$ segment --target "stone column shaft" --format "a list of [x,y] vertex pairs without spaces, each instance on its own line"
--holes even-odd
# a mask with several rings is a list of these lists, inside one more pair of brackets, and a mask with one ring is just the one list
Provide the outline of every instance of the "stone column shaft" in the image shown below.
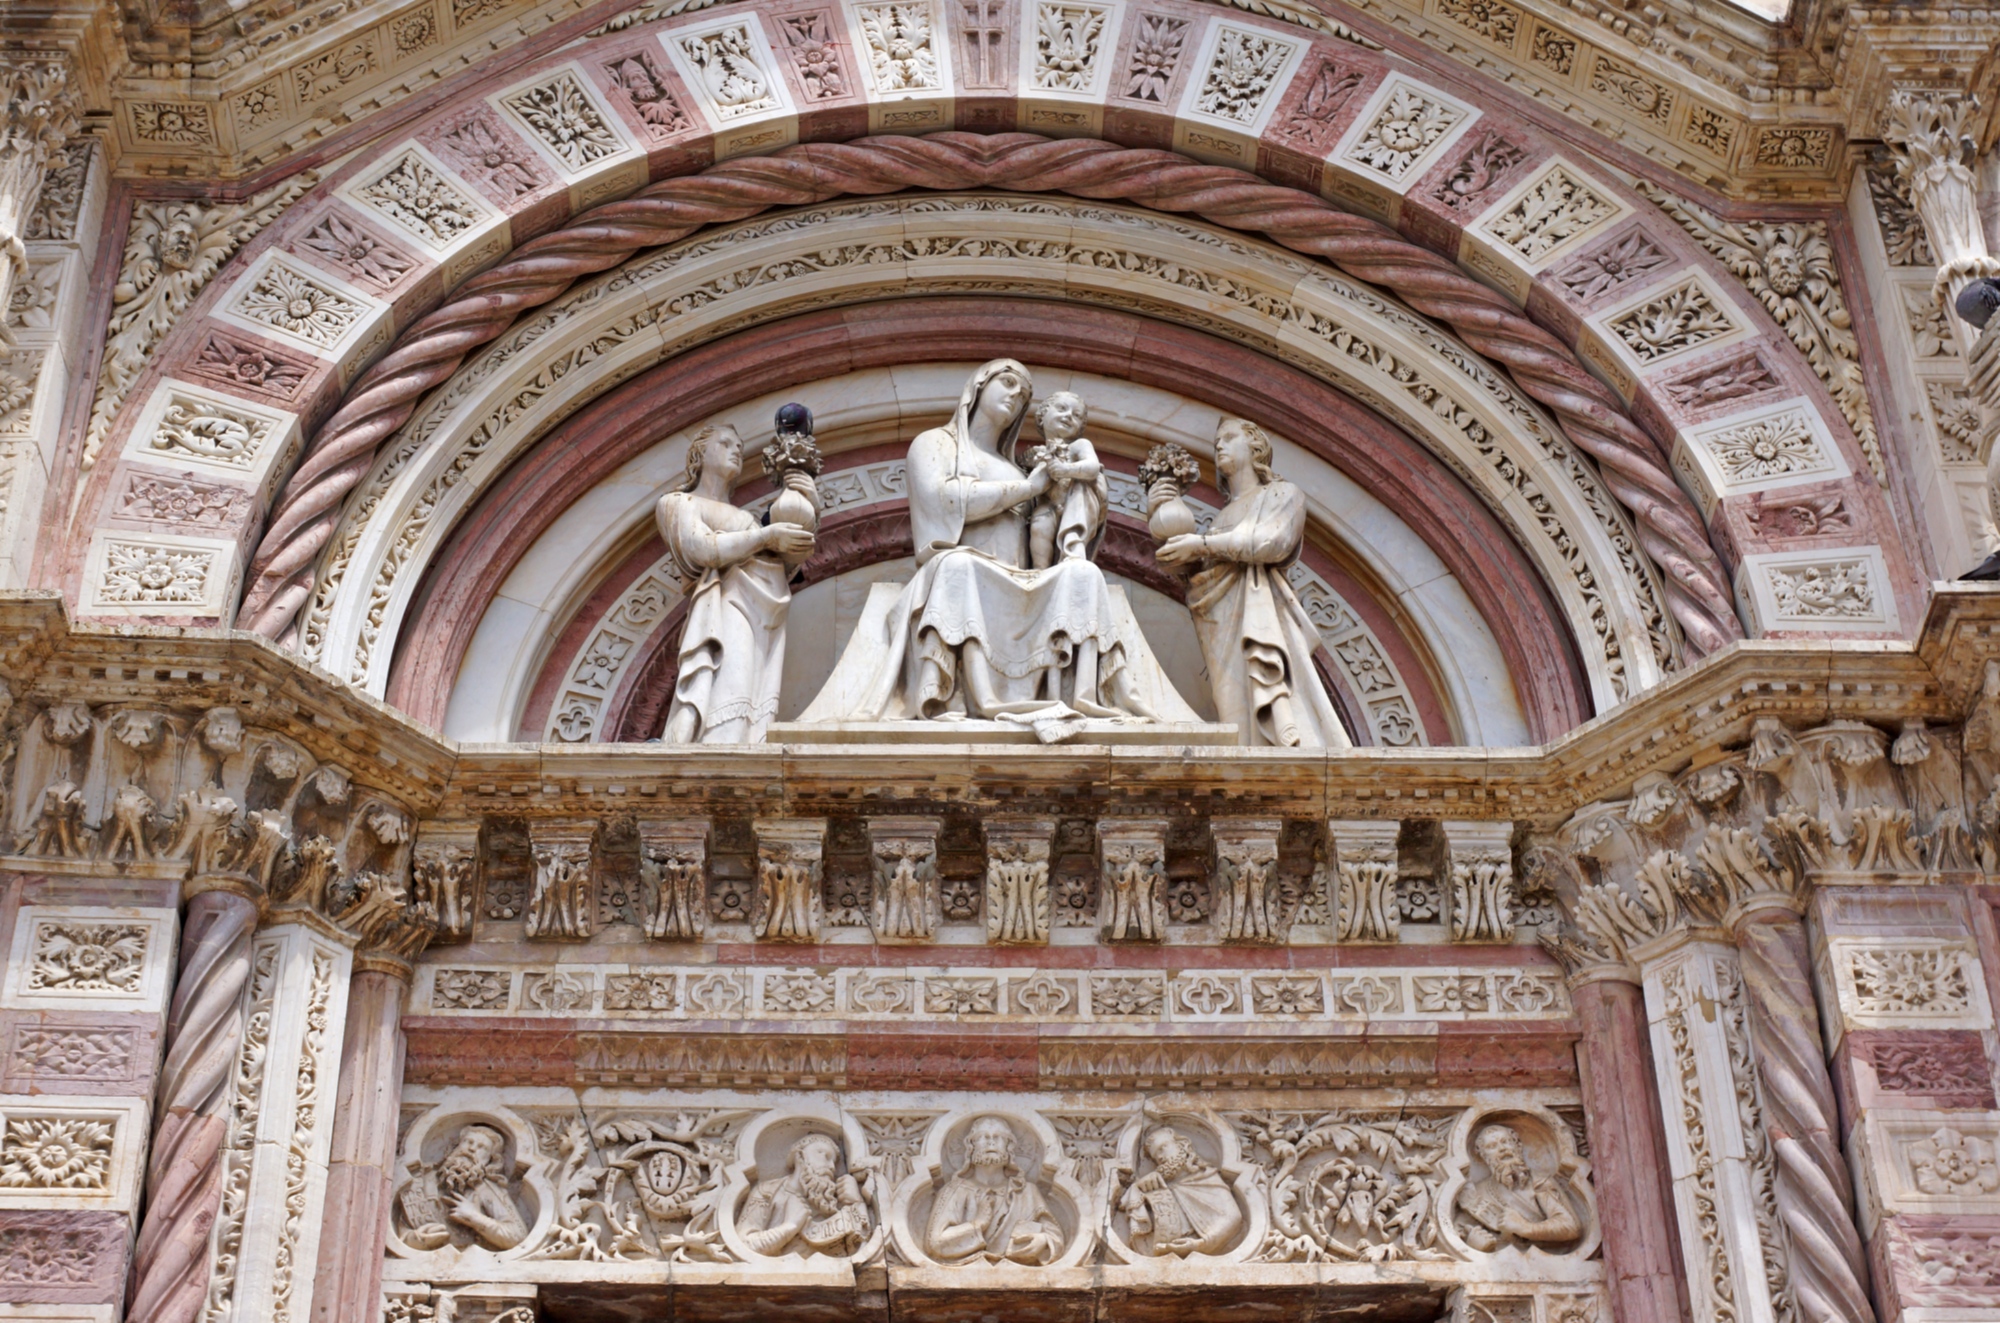
[[1673,945],[1640,954],[1676,1211],[1693,1319],[1710,1320],[1729,1314],[1739,1323],[1775,1323],[1787,1271],[1775,1207],[1775,1166],[1762,1129],[1761,1111],[1734,951],[1718,944],[1675,937]]
[[209,1281],[209,1231],[222,1190],[222,1151],[232,1090],[242,1050],[258,903],[235,891],[211,890],[195,895],[186,906],[177,981],[168,1022],[165,1058],[160,1075],[153,1142],[148,1157],[145,1211],[136,1240],[127,1315],[140,1323],[191,1323],[201,1309]]
[[326,1187],[325,1212],[312,1303],[313,1323],[376,1323],[389,1213],[405,1050],[400,1023],[409,992],[408,977],[387,970],[363,969],[355,974],[350,989]]
[[1648,1046],[1645,1007],[1639,987],[1621,980],[1597,979],[1572,989],[1580,1027],[1579,1076],[1590,1132],[1592,1163],[1601,1219],[1606,1229],[1603,1251],[1614,1316],[1622,1323],[1678,1323],[1687,1316],[1687,1289],[1677,1251],[1667,1146],[1655,1097],[1656,1077]]
[[1768,1128],[1778,1166],[1776,1198],[1791,1239],[1794,1290],[1808,1319],[1873,1323],[1866,1257],[1854,1219],[1852,1179],[1838,1139],[1838,1111],[1818,1023],[1805,928],[1799,918],[1788,909],[1765,906],[1738,922],[1736,932]]
[[353,951],[311,922],[286,922],[259,931],[253,941],[244,1031],[233,1074],[222,1146],[222,1196],[208,1245],[212,1269],[206,1303],[237,1323],[300,1323],[310,1316],[336,1103],[338,1065],[343,1048]]

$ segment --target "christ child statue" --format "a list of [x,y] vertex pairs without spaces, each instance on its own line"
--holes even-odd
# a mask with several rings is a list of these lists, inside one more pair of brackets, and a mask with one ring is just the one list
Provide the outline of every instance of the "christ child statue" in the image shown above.
[[1103,534],[1108,506],[1108,484],[1092,443],[1081,435],[1087,420],[1087,407],[1077,394],[1065,391],[1052,394],[1040,405],[1036,416],[1045,444],[1031,453],[1031,464],[1046,464],[1051,480],[1047,494],[1032,512],[1029,529],[1031,566],[1037,569],[1047,568],[1060,559],[1091,559]]

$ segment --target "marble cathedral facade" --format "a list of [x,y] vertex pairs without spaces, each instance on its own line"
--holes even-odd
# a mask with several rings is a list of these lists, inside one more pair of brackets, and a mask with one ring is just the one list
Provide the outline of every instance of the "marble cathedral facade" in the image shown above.
[[1999,547],[2000,305],[2000,12],[1925,3],[1492,0],[0,0],[0,1323],[658,1323],[885,1320],[1489,1323],[1987,1323],[2000,1319],[2000,586],[1971,572]]

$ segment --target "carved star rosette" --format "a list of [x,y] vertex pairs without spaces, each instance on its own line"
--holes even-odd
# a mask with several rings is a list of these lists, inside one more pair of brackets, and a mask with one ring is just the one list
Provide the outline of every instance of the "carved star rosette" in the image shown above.
[[[898,1184],[890,1201],[888,1222],[895,1249],[909,1264],[944,1271],[953,1285],[964,1286],[987,1272],[1005,1279],[1078,1267],[1091,1262],[1102,1220],[1101,1200],[1078,1179],[1077,1161],[1067,1156],[1054,1126],[1040,1112],[1002,1105],[964,1108],[939,1118],[931,1127],[910,1175]],[[950,1248],[938,1245],[933,1233],[953,1229],[933,1224],[940,1196],[950,1196],[952,1181],[970,1173],[970,1140],[975,1127],[996,1122],[1006,1127],[1010,1150],[1004,1182],[1019,1211],[1058,1229],[1062,1243],[1052,1255],[1032,1244],[1033,1236],[1020,1234],[1021,1216],[1015,1218],[1015,1236],[1009,1244],[992,1237],[976,1246],[977,1234],[958,1230]]]
[[[745,1125],[737,1141],[735,1159],[724,1167],[717,1228],[730,1253],[741,1262],[783,1267],[790,1274],[825,1274],[839,1283],[851,1280],[852,1268],[876,1258],[886,1240],[884,1208],[888,1200],[862,1124],[825,1097],[764,1112]],[[834,1157],[829,1189],[799,1178],[815,1151],[823,1155],[830,1147]],[[797,1229],[786,1236],[783,1229],[795,1224]]]
[[[1576,1139],[1567,1122],[1545,1107],[1522,1101],[1499,1109],[1468,1108],[1453,1126],[1445,1159],[1448,1175],[1437,1192],[1436,1217],[1441,1241],[1455,1256],[1495,1265],[1496,1274],[1512,1263],[1525,1275],[1546,1276],[1554,1265],[1574,1266],[1580,1278],[1590,1274],[1586,1265],[1598,1248],[1602,1234],[1588,1164],[1577,1152]],[[1496,1176],[1478,1150],[1483,1135],[1494,1126],[1515,1131],[1528,1173],[1528,1189],[1515,1191],[1513,1200],[1495,1200],[1487,1183]],[[1497,1234],[1481,1225],[1480,1216],[1503,1222],[1505,1209],[1525,1219],[1539,1199],[1544,1212],[1556,1211],[1558,1196],[1576,1221],[1576,1233],[1539,1242],[1519,1235]],[[1498,1240],[1493,1248],[1471,1242]]]
[[[1131,1118],[1118,1138],[1115,1161],[1107,1163],[1097,1198],[1104,1215],[1102,1227],[1109,1262],[1147,1267],[1149,1277],[1178,1270],[1200,1279],[1216,1264],[1249,1262],[1265,1240],[1269,1224],[1267,1202],[1258,1198],[1258,1174],[1253,1163],[1246,1160],[1237,1133],[1219,1118],[1200,1109],[1152,1106]],[[1181,1151],[1167,1154],[1171,1174],[1158,1161],[1163,1144]]]
[[[542,1151],[532,1120],[510,1108],[493,1106],[490,1092],[465,1089],[440,1101],[410,1126],[393,1169],[392,1207],[386,1247],[391,1259],[419,1260],[423,1273],[443,1279],[479,1274],[482,1262],[490,1273],[495,1262],[531,1259],[553,1232],[558,1212],[555,1154]],[[456,1200],[436,1187],[441,1167],[472,1126],[495,1131],[503,1140],[491,1167],[505,1187],[525,1231],[515,1244],[501,1250],[483,1241],[475,1230],[450,1218]],[[423,1234],[424,1228],[442,1226],[449,1236],[441,1244]]]

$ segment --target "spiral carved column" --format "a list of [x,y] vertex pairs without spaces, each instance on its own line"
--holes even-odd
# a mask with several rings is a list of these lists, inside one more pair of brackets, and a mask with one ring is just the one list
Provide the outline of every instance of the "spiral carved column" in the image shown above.
[[1869,1298],[1867,1261],[1855,1222],[1852,1181],[1839,1144],[1837,1106],[1818,1023],[1806,934],[1802,920],[1787,906],[1772,903],[1738,916],[1731,926],[1738,948],[1768,1132],[1777,1160],[1776,1199],[1791,1245],[1791,1282],[1802,1319],[1812,1323],[1874,1323],[1876,1316]]
[[250,974],[252,937],[260,914],[257,902],[238,892],[212,889],[188,902],[179,960],[179,975],[168,1022],[166,1051],[157,1094],[159,1109],[147,1174],[145,1211],[137,1237],[127,1313],[132,1323],[192,1323],[202,1308],[210,1276],[210,1232],[222,1194],[222,1152],[230,1087],[244,1032],[245,990]]
[[744,219],[773,208],[920,189],[1003,188],[1127,202],[1265,236],[1286,248],[1322,258],[1354,278],[1388,289],[1421,313],[1447,324],[1478,353],[1504,366],[1527,395],[1549,408],[1570,440],[1596,460],[1616,499],[1631,513],[1640,545],[1661,570],[1667,603],[1695,655],[1709,653],[1742,636],[1730,589],[1699,513],[1614,392],[1586,370],[1569,349],[1499,293],[1377,222],[1342,212],[1314,195],[1160,150],[1127,148],[1107,141],[953,133],[918,138],[891,136],[840,144],[807,144],[718,164],[700,175],[665,180],[631,198],[597,208],[566,228],[523,243],[506,261],[466,282],[449,300],[415,324],[350,390],[278,497],[252,564],[237,624],[272,638],[287,638],[314,585],[316,562],[333,533],[346,497],[372,467],[379,448],[409,419],[422,397],[452,376],[475,350],[501,336],[524,312],[553,301],[579,279],[616,267],[642,250],[672,243],[707,225]]

